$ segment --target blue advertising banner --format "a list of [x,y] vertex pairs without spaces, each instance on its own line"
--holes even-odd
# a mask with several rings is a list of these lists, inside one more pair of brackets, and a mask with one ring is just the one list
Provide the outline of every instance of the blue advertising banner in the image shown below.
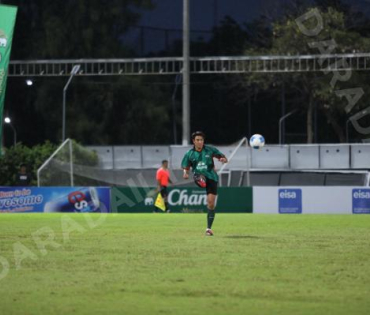
[[279,189],[278,193],[279,203],[279,213],[282,214],[298,214],[302,213],[302,190],[300,189]]
[[352,213],[355,214],[370,214],[370,189],[353,189],[352,192]]
[[87,212],[110,212],[110,188],[102,187],[0,187],[0,213],[36,212],[78,212],[82,213]]

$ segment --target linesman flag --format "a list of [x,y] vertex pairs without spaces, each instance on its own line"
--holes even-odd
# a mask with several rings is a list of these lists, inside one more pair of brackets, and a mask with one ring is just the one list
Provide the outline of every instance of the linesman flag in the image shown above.
[[166,209],[165,202],[161,194],[162,193],[158,193],[158,195],[155,201],[155,207],[156,207],[162,210],[163,211],[167,210]]
[[[5,98],[6,85],[8,69],[10,57],[13,35],[17,11],[17,7],[5,5],[0,5],[0,140],[2,139],[3,113],[4,104]],[[2,141],[0,141],[0,154],[1,156],[2,149],[1,147]]]

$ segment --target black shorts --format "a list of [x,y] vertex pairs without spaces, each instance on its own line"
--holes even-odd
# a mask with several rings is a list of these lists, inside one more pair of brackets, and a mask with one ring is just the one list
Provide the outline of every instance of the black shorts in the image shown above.
[[207,195],[210,194],[217,195],[217,190],[218,182],[214,181],[214,180],[207,178],[206,179],[206,191]]
[[165,186],[161,186],[161,188],[160,192],[163,198],[165,199],[168,195],[167,187]]

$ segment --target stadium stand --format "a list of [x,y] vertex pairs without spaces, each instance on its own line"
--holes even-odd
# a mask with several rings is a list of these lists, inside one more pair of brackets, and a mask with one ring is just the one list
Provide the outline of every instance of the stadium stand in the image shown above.
[[256,169],[289,169],[289,146],[284,145],[282,146],[266,146],[259,150],[252,150],[251,161],[251,168]]
[[364,186],[367,180],[367,184],[369,183],[368,182],[365,175],[363,174],[350,174],[352,173],[346,174],[342,174],[328,173],[327,175],[326,173],[325,184],[327,186]]
[[140,168],[145,167],[143,164],[142,154],[142,150],[140,146],[114,146],[113,148],[114,160],[114,169]]
[[[368,186],[370,175],[370,144],[317,144],[311,145],[295,144],[293,145],[267,145],[259,150],[252,150],[248,147],[242,146],[235,152],[236,145],[228,146],[218,146],[218,148],[228,156],[234,155],[221,173],[220,185],[237,187],[250,185],[257,186],[339,186],[347,185]],[[126,186],[144,183],[150,186],[155,185],[155,172],[163,159],[168,159],[170,163],[171,176],[176,186],[194,186],[193,181],[183,181],[180,166],[184,153],[192,147],[190,146],[90,146],[88,148],[96,151],[99,157],[99,166],[100,170],[96,173],[103,183]],[[220,170],[221,164],[215,161],[216,170]]]
[[152,167],[155,168],[159,168],[161,165],[161,161],[164,160],[169,160],[170,154],[170,148],[167,146],[143,146],[142,149],[142,156],[143,166],[144,168],[148,168]]
[[350,161],[349,163],[350,156],[349,152],[351,147],[348,145],[320,145],[320,168],[325,169],[350,169]]
[[290,167],[293,169],[319,169],[319,146],[315,145],[290,145]]
[[[280,174],[281,173],[275,172],[251,172],[250,175],[250,185],[253,186],[279,186]],[[246,171],[245,170],[243,178],[242,185],[243,186],[248,186],[248,175]]]
[[180,169],[181,162],[184,155],[191,147],[192,146],[170,146],[170,154],[169,158],[170,162],[169,165],[170,169]]
[[303,172],[297,173],[299,172],[290,173],[292,172],[283,172],[285,173],[281,173],[279,185],[282,186],[323,186],[325,183],[325,173],[314,173],[308,172],[310,173]]
[[351,154],[350,158],[351,162],[351,169],[369,169],[370,167],[370,144],[352,144],[351,147]]
[[114,168],[115,159],[113,155],[113,147],[111,146],[88,146],[87,148],[91,150],[96,152],[99,158],[99,168],[104,169],[110,169]]

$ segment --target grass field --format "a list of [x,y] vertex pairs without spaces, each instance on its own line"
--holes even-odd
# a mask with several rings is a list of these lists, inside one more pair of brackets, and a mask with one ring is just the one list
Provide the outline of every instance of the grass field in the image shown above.
[[214,226],[215,237],[204,237],[206,214],[112,214],[107,216],[74,214],[1,214],[0,219],[0,314],[222,314],[370,314],[370,215],[281,215],[217,214]]

